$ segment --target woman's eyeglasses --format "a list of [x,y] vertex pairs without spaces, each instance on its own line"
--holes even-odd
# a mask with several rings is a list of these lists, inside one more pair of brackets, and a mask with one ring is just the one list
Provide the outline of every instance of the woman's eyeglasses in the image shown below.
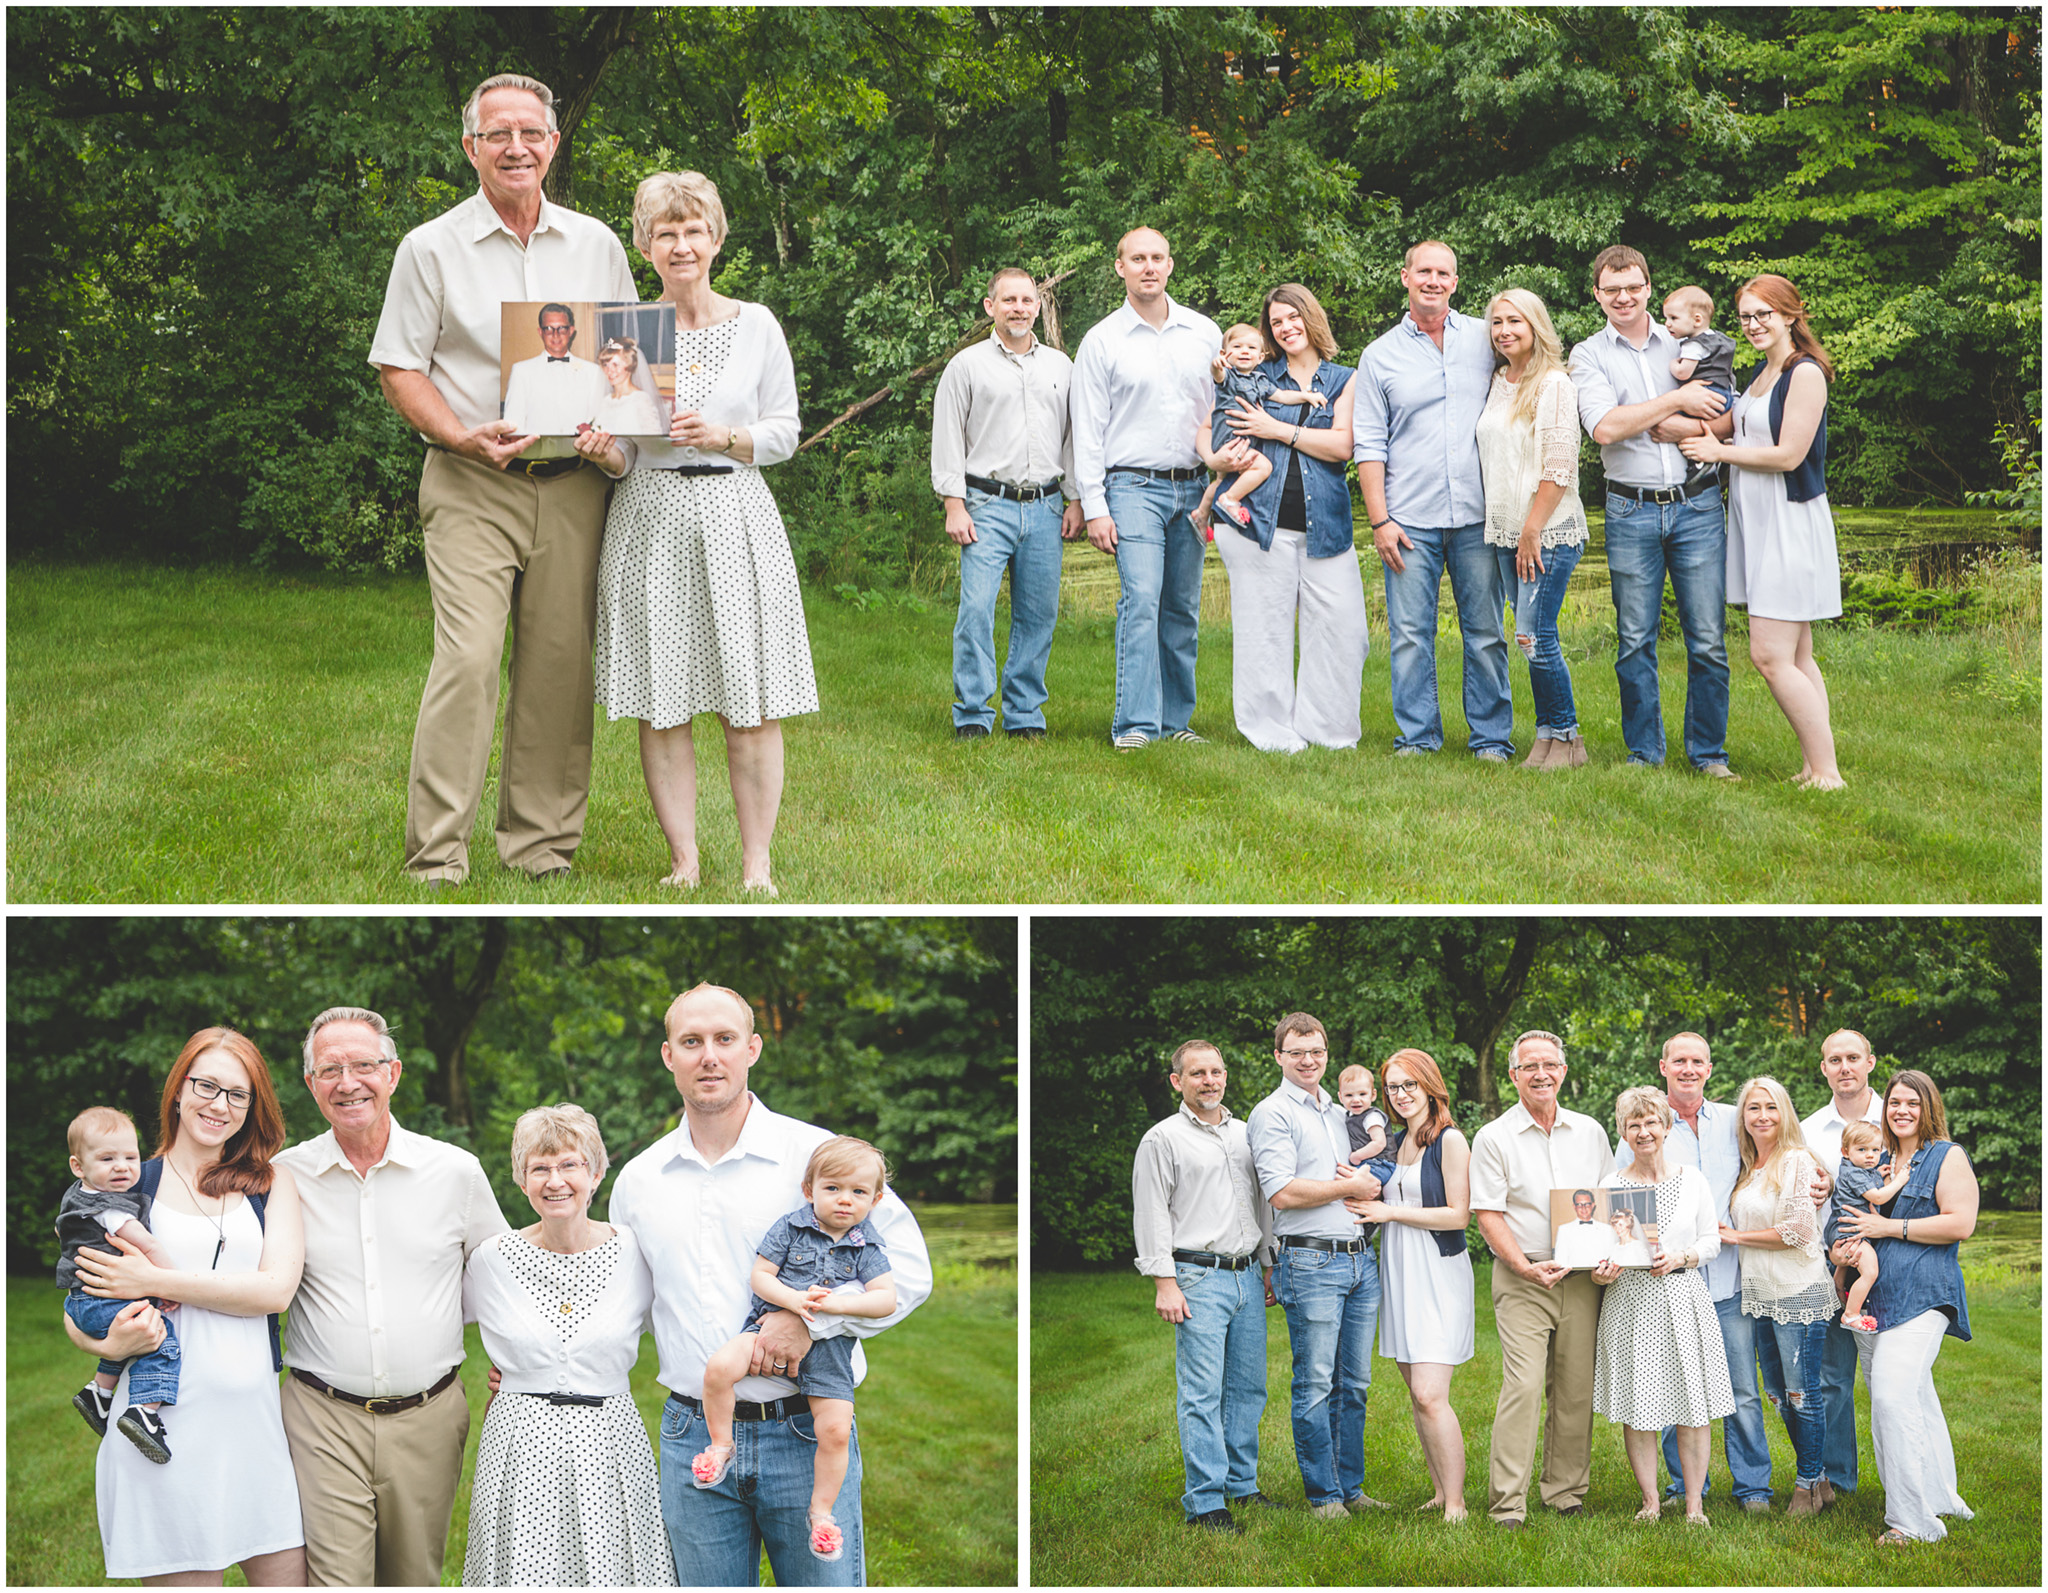
[[242,1111],[247,1109],[252,1099],[251,1091],[244,1088],[224,1088],[214,1081],[195,1075],[188,1075],[187,1082],[200,1100],[210,1101],[224,1096],[232,1110]]

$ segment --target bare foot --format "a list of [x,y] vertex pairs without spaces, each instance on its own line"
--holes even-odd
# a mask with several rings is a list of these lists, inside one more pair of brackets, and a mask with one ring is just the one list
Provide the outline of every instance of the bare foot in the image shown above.
[[1462,1522],[1468,1519],[1468,1511],[1461,1505],[1456,1507],[1446,1507],[1444,1519],[1447,1524]]
[[1819,791],[1824,790],[1837,790],[1846,788],[1846,781],[1837,773],[1830,775],[1817,774],[1805,783],[1806,789]]
[[672,871],[660,880],[661,885],[673,888],[696,889],[700,882],[699,861],[695,851],[678,854],[672,853]]
[[1417,1513],[1430,1510],[1445,1508],[1445,1500],[1439,1493],[1415,1508]]

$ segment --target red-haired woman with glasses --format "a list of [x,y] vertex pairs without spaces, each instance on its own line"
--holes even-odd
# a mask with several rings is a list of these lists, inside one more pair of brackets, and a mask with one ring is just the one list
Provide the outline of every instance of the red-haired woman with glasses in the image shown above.
[[[135,1299],[100,1340],[87,1340],[67,1318],[67,1329],[81,1348],[118,1361],[157,1347],[164,1329],[150,1296],[179,1302],[180,1375],[177,1404],[165,1405],[160,1462],[124,1438],[102,1441],[97,1464],[98,1506],[107,1578],[220,1582],[229,1564],[241,1563],[250,1585],[305,1585],[306,1567],[297,1483],[280,1416],[275,1316],[296,1294],[304,1258],[300,1203],[290,1172],[271,1163],[286,1139],[283,1118],[266,1063],[250,1040],[227,1028],[208,1028],[188,1039],[171,1068],[161,1101],[159,1145],[136,1187],[153,1196],[148,1226],[173,1265],[159,1268],[126,1239],[112,1237],[120,1258],[83,1249],[76,1260],[81,1286],[92,1296]],[[109,1414],[115,1424],[128,1401],[125,1373]]]
[[1678,445],[1691,460],[1733,465],[1726,563],[1727,600],[1750,611],[1750,655],[1799,739],[1804,761],[1795,783],[1819,790],[1840,789],[1845,783],[1837,767],[1826,686],[1813,656],[1811,621],[1837,617],[1842,613],[1839,561],[1825,481],[1826,403],[1833,367],[1807,319],[1807,308],[1794,286],[1780,275],[1762,275],[1745,284],[1737,298],[1739,329],[1765,358],[1764,368],[1730,411]]
[[1475,1333],[1474,1281],[1464,1228],[1470,1216],[1469,1145],[1452,1120],[1447,1089],[1438,1066],[1428,1054],[1413,1048],[1396,1051],[1381,1068],[1388,1108],[1403,1121],[1388,1146],[1393,1168],[1385,1175],[1381,1200],[1352,1208],[1367,1221],[1385,1223],[1381,1260],[1380,1354],[1396,1362],[1409,1389],[1415,1424],[1433,1486],[1433,1494],[1419,1509],[1443,1508],[1447,1522],[1466,1519],[1464,1436],[1448,1397],[1453,1368],[1473,1358]]

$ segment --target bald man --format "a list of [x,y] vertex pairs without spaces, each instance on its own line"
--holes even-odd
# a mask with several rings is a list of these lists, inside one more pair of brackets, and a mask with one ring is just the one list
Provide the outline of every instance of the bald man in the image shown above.
[[1075,470],[1090,543],[1117,558],[1120,589],[1116,630],[1116,697],[1110,736],[1118,749],[1135,751],[1158,739],[1198,743],[1206,740],[1189,728],[1194,707],[1198,617],[1205,542],[1191,520],[1207,477],[1194,446],[1214,400],[1209,364],[1220,350],[1221,334],[1215,321],[1172,300],[1165,288],[1174,268],[1167,239],[1153,228],[1129,231],[1119,242],[1114,269],[1126,287],[1126,303],[1086,333],[1076,362],[1071,393],[1071,429]]

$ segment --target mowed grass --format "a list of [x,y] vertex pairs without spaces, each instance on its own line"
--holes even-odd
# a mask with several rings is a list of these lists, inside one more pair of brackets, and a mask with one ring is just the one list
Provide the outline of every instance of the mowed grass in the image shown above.
[[2040,1585],[2040,1294],[2038,1279],[1971,1291],[1972,1343],[1945,1340],[1934,1373],[1955,1445],[1961,1491],[1976,1519],[1951,1522],[1944,1542],[1881,1550],[1883,1495],[1869,1442],[1867,1389],[1858,1380],[1859,1489],[1821,1517],[1797,1522],[1783,1514],[1793,1480],[1793,1457],[1781,1420],[1768,1411],[1777,1495],[1771,1515],[1749,1516],[1731,1505],[1717,1423],[1707,1532],[1685,1527],[1676,1512],[1647,1527],[1631,1519],[1641,1499],[1625,1460],[1620,1428],[1595,1417],[1592,1481],[1582,1518],[1559,1518],[1532,1494],[1526,1531],[1502,1533],[1485,1519],[1488,1440],[1501,1370],[1484,1267],[1477,1278],[1478,1356],[1455,1371],[1451,1397],[1466,1438],[1468,1522],[1453,1527],[1415,1510],[1431,1491],[1397,1366],[1376,1356],[1366,1424],[1366,1491],[1394,1508],[1333,1524],[1308,1516],[1289,1420],[1290,1357],[1284,1312],[1269,1309],[1267,1401],[1260,1428],[1260,1482],[1280,1511],[1239,1510],[1245,1535],[1230,1539],[1185,1527],[1179,1501],[1184,1482],[1175,1418],[1172,1332],[1152,1313],[1150,1281],[1131,1275],[1035,1275],[1032,1285],[1032,1576],[1036,1585],[1543,1586]]
[[[1014,1585],[1018,1577],[1017,1534],[1018,1333],[1016,1276],[939,1258],[939,1285],[930,1301],[899,1326],[868,1342],[869,1370],[856,1405],[864,1467],[863,1501],[868,1579],[874,1585]],[[10,1586],[106,1584],[94,1495],[95,1439],[68,1403],[94,1367],[62,1332],[62,1289],[43,1279],[7,1279],[7,1581]],[[483,1421],[487,1359],[472,1325],[464,1378],[473,1417],[442,1576],[443,1585],[461,1585],[471,1478]],[[658,1452],[659,1413],[667,1392],[657,1384],[658,1356],[650,1335],[632,1375],[632,1391]],[[233,1569],[229,1585],[245,1585],[240,1569]]]
[[[774,869],[785,902],[2035,902],[2041,887],[2039,696],[2007,690],[2008,656],[1994,639],[1820,627],[1847,792],[1822,796],[1789,785],[1801,759],[1792,733],[1737,643],[1729,746],[1741,785],[1712,784],[1689,773],[1679,752],[1684,652],[1667,642],[1661,658],[1671,761],[1661,769],[1623,768],[1611,631],[1594,602],[1569,637],[1591,766],[1555,778],[1476,762],[1463,754],[1458,637],[1448,630],[1438,653],[1449,748],[1434,758],[1393,759],[1384,627],[1375,622],[1359,749],[1275,758],[1245,744],[1232,726],[1228,627],[1204,627],[1194,726],[1213,741],[1119,754],[1108,745],[1114,674],[1113,619],[1077,602],[1054,641],[1047,741],[951,740],[949,606],[848,605],[813,592],[808,615],[825,711],[787,724],[788,777]],[[252,573],[18,563],[9,569],[8,889],[13,902],[721,903],[739,900],[736,831],[716,721],[698,730],[704,889],[685,898],[656,885],[667,858],[645,796],[632,723],[599,724],[588,829],[570,878],[542,884],[499,867],[492,838],[495,762],[472,839],[470,881],[431,899],[400,872],[410,735],[431,651],[431,608],[423,578],[298,579]],[[1525,668],[1513,670],[1523,751],[1532,721]]]

